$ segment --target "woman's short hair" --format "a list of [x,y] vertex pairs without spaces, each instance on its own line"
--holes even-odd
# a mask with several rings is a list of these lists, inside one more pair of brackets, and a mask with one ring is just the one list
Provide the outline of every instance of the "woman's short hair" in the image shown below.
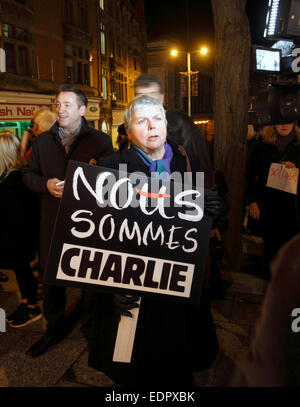
[[[272,144],[276,144],[277,137],[277,133],[274,125],[267,125],[269,126],[265,126],[262,131],[262,139],[265,143]],[[294,132],[298,142],[300,142],[300,128],[296,125],[294,123],[293,128]]]
[[159,108],[160,110],[166,125],[167,125],[167,121],[166,117],[165,110],[162,104],[156,99],[146,95],[139,95],[132,99],[130,103],[128,104],[126,109],[124,113],[124,122],[125,126],[129,131],[130,129],[131,121],[133,116],[136,111],[147,106],[154,106]]
[[5,177],[14,170],[19,170],[24,166],[24,162],[21,157],[19,149],[20,143],[19,138],[9,131],[5,130],[0,132],[0,175]]
[[47,110],[42,111],[36,116],[35,121],[35,122],[37,125],[40,133],[44,132],[49,130],[55,122],[57,118],[56,114],[50,110],[49,109]]

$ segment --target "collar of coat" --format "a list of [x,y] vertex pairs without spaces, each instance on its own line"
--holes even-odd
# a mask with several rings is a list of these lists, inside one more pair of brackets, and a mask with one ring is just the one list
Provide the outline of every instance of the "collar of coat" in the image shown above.
[[[110,168],[117,168],[120,162],[128,165],[128,172],[133,172],[142,171],[148,173],[149,169],[143,161],[138,155],[132,148],[126,148],[122,150],[122,151],[104,159],[100,159],[98,162],[98,165]],[[179,150],[179,146],[171,140],[167,139],[168,144],[170,145],[173,151],[173,157],[175,160],[172,159],[171,164],[171,172],[176,171],[185,171],[186,165],[186,159]]]

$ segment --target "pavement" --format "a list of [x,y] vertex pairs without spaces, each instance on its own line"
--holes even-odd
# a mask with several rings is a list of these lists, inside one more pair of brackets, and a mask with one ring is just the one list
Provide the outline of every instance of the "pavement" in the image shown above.
[[[93,369],[88,366],[88,354],[87,343],[80,330],[80,321],[66,339],[51,348],[44,354],[36,358],[32,358],[25,355],[25,351],[37,340],[41,337],[45,329],[45,322],[44,318],[22,328],[13,328],[6,324],[6,332],[0,332],[0,387],[54,387],[58,388],[69,387],[80,387],[84,388],[93,387],[114,387],[113,381],[104,374]],[[247,350],[254,332],[255,324],[259,317],[267,283],[256,274],[259,266],[259,256],[251,254],[246,255],[242,270],[238,272],[223,267],[221,273],[223,284],[226,289],[222,298],[211,298],[211,306],[220,346],[220,351],[214,363],[208,370],[196,373],[195,378],[196,387],[225,387],[229,385],[235,371],[236,362]],[[4,309],[7,315],[16,309],[20,297],[13,272],[9,270],[2,270],[9,278],[8,282],[1,283],[0,292],[0,308]],[[67,307],[70,311],[80,296],[80,290],[75,288],[68,288],[68,302]],[[42,298],[38,303],[42,308]]]

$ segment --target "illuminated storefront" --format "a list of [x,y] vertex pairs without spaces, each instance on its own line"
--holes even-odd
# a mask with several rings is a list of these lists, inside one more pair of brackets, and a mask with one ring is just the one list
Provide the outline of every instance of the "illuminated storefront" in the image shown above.
[[55,108],[55,97],[48,95],[42,95],[30,93],[14,92],[0,92],[0,130],[9,130],[21,138],[24,130],[28,128],[32,119],[34,111],[44,106],[52,110]]
[[[24,130],[28,128],[31,122],[35,110],[41,107],[47,107],[55,112],[56,100],[55,95],[46,95],[29,93],[1,91],[0,94],[0,130],[9,130],[21,138]],[[88,99],[88,105],[85,117],[91,127],[99,129],[100,107],[98,99]]]

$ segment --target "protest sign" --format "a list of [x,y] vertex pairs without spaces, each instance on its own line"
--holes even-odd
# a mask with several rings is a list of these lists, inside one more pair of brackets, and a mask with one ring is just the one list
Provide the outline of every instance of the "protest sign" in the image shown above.
[[293,194],[297,194],[297,190],[299,174],[299,168],[288,168],[284,165],[279,163],[272,163],[269,172],[267,182],[267,187],[269,187]]
[[198,303],[200,299],[204,268],[211,224],[211,218],[203,215],[203,192],[195,191],[189,185],[184,189],[179,183],[154,180],[138,173],[133,174],[70,161],[67,172],[64,189],[54,231],[44,280],[47,284],[97,288],[103,290],[125,292],[130,294],[167,296],[171,299],[184,300]]
[[[77,162],[70,161],[67,171],[63,194],[55,226],[46,270],[44,278],[45,283],[56,285],[68,285],[130,294],[162,296],[169,300],[187,301],[199,304],[204,274],[204,269],[211,225],[211,218],[204,215],[203,209],[204,205],[203,174],[197,174],[200,179],[196,190],[182,183],[181,174],[174,174],[172,181],[165,181],[149,178],[141,173],[126,174],[126,169],[118,171]],[[135,308],[132,312],[133,318],[121,316],[112,360],[120,362],[130,362],[139,310]]]

